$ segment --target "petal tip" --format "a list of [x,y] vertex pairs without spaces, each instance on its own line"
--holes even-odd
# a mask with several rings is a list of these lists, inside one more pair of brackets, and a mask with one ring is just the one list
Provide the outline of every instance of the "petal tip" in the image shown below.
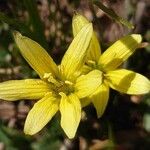
[[73,16],[74,17],[75,17],[80,14],[75,10],[74,9]]
[[20,32],[16,31],[13,31],[13,35],[16,40],[17,37],[21,37],[22,36]]
[[139,43],[143,42],[142,41],[142,36],[139,34],[132,34],[131,36]]
[[66,129],[63,125],[62,123],[61,126],[65,133],[69,139],[73,139],[75,137],[76,131],[72,132],[67,130]]
[[38,132],[34,129],[36,128],[32,128],[34,127],[29,123],[27,121],[27,119],[26,119],[23,131],[25,134],[26,135],[30,135],[31,136],[37,133]]
[[23,133],[24,131],[25,135],[30,135],[31,136],[39,132],[41,130],[39,130],[34,126],[33,126],[30,124],[25,123]]
[[70,139],[73,139],[75,136],[75,134],[71,135],[68,135],[69,140]]
[[30,131],[32,130],[29,130],[25,128],[24,127],[24,131],[25,135],[32,135],[35,134]]
[[83,17],[83,16],[76,11],[74,11],[73,18],[73,20],[76,20],[76,18],[78,22],[79,20],[84,18]]

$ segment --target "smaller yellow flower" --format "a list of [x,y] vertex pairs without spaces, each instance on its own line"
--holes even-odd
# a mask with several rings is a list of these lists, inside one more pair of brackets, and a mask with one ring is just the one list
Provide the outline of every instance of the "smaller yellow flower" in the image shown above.
[[[150,92],[150,82],[147,78],[142,75],[129,70],[123,69],[118,68],[129,56],[133,54],[136,48],[138,48],[138,47],[142,40],[141,35],[137,34],[128,35],[124,37],[117,41],[111,46],[101,55],[101,51],[99,43],[95,33],[93,32],[91,43],[90,43],[88,56],[84,67],[83,68],[83,73],[85,74],[96,69],[100,71],[102,75],[100,78],[100,81],[102,77],[102,83],[92,95],[91,94],[89,98],[81,100],[83,106],[87,105],[92,101],[96,109],[98,117],[102,116],[106,107],[109,97],[109,87],[110,87],[120,92],[130,94],[136,95],[139,94],[145,94],[149,92]],[[90,22],[87,19],[81,15],[77,13],[76,13],[73,18],[72,27],[73,27],[73,31],[74,37],[81,30],[83,26]]]
[[[26,118],[24,130],[26,134],[32,135],[36,133],[42,129],[51,119],[56,113],[59,110],[61,114],[61,126],[69,138],[73,138],[74,137],[81,118],[81,109],[80,98],[83,98],[91,94],[101,83],[100,77],[101,75],[100,71],[95,70],[86,75],[79,76],[82,68],[84,64],[86,55],[93,31],[92,24],[86,24],[77,35],[73,40],[65,54],[63,58],[59,67],[55,63],[45,50],[36,42],[24,36],[17,32],[14,35],[15,40],[23,56],[33,69],[37,72],[41,79],[35,79],[17,80],[7,81],[0,84],[0,98],[5,100],[12,101],[22,99],[26,99],[33,100],[31,99],[39,100],[33,107]],[[92,84],[92,86],[88,86]]]

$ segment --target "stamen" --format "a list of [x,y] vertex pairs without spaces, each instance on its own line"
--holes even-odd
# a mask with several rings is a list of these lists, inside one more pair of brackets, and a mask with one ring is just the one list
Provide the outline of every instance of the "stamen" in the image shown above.
[[91,60],[89,60],[88,59],[87,64],[92,65],[96,65],[96,62]]
[[59,92],[59,94],[61,97],[65,97],[67,95],[65,93],[61,92]]
[[43,78],[46,79],[47,79],[47,81],[57,86],[58,88],[60,86],[60,82],[55,79],[52,75],[52,73],[45,73]]
[[73,83],[67,80],[64,82],[68,85],[73,85]]
[[48,79],[51,75],[51,73],[44,73],[44,74],[43,78],[46,79]]

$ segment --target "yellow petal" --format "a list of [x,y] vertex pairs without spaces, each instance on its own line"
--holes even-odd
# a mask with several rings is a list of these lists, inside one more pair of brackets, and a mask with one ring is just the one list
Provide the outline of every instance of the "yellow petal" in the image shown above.
[[46,93],[50,91],[50,85],[49,85],[45,82],[39,79],[27,79],[23,80],[13,80],[7,81],[0,83],[0,99],[8,100],[9,101],[13,101],[21,99],[41,99]]
[[129,94],[137,95],[138,94],[145,94],[149,92],[150,92],[150,82],[147,78],[140,74],[136,73],[135,72],[124,69],[118,69],[120,70],[112,71],[108,72],[106,75],[107,80],[108,80],[111,87],[116,90],[120,92],[126,93]]
[[117,68],[122,63],[131,55],[133,54],[136,48],[138,48],[139,44],[140,42],[141,44],[142,39],[141,35],[135,34],[131,34],[133,35],[129,35],[124,37],[116,42],[105,51],[101,56],[99,60],[99,63],[105,71],[113,70]]
[[83,75],[79,77],[78,78],[75,85],[75,91],[79,98],[83,98],[88,96],[90,95],[101,85],[102,81],[102,73],[98,70],[94,70],[85,75]]
[[27,134],[31,135],[35,134],[39,131],[48,123],[58,110],[59,102],[59,100],[54,97],[53,97],[51,93],[47,93],[49,94],[46,94],[46,96],[37,102],[30,111],[26,119],[25,124],[24,130],[25,134]]
[[85,61],[85,58],[87,53],[87,49],[89,45],[91,39],[92,33],[92,24],[88,24],[84,26],[80,32],[79,32],[70,45],[63,58],[61,64],[60,68],[62,73],[63,77],[64,78],[68,80],[74,80],[75,77],[82,67]]
[[85,17],[76,12],[75,13],[73,17],[72,23],[73,35],[76,36],[81,29],[87,24],[90,23]]
[[31,39],[21,35],[20,33],[16,32],[14,34],[15,41],[20,50],[21,53],[26,60],[30,65],[38,74],[42,79],[44,75],[44,73],[51,73],[55,76],[58,76],[58,70],[57,66],[53,60],[48,54],[43,47],[42,47],[36,42],[32,40]]
[[94,105],[95,109],[96,107],[97,116],[100,117],[102,116],[106,108],[108,102],[109,96],[109,88],[107,83],[102,83],[104,84],[101,84],[97,90],[89,97],[92,101]]
[[[98,62],[99,58],[101,54],[101,51],[98,39],[97,38],[95,33],[93,31],[91,42],[89,46],[89,52],[87,58],[88,60],[92,60]],[[85,25],[89,23],[89,21],[83,16],[77,13],[76,12],[73,18],[72,25],[73,31],[73,35],[76,36],[79,32]]]
[[61,93],[62,98],[61,99],[60,105],[61,121],[61,126],[66,134],[69,138],[74,138],[75,134],[79,124],[81,117],[81,106],[80,102],[78,98],[75,94],[70,94],[72,95],[67,96],[63,93]]

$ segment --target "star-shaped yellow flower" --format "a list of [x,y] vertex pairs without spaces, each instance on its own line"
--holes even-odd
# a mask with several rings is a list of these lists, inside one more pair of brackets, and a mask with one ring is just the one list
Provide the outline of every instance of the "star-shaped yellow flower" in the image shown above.
[[73,138],[74,137],[81,118],[81,109],[80,98],[83,98],[89,95],[100,85],[102,80],[98,79],[101,75],[101,71],[95,70],[84,76],[80,76],[80,71],[83,66],[93,31],[91,23],[85,25],[82,29],[76,36],[73,40],[65,54],[63,58],[59,67],[55,63],[45,50],[36,42],[24,36],[17,32],[14,33],[14,37],[17,45],[19,47],[20,51],[23,56],[33,69],[37,72],[41,79],[33,79],[17,80],[7,81],[0,84],[0,98],[9,101],[13,101],[21,99],[39,100],[33,107],[26,118],[24,130],[26,134],[32,135],[36,133],[42,129],[51,119],[56,113],[59,110],[61,114],[61,126],[69,138]]
[[[101,55],[101,51],[99,43],[95,33],[93,32],[91,43],[90,43],[88,56],[84,67],[83,68],[83,72],[84,74],[89,73],[89,72],[94,70],[98,70],[102,72],[102,77],[99,77],[103,79],[102,83],[97,89],[89,98],[90,99],[84,99],[82,100],[83,106],[88,104],[91,100],[94,105],[96,109],[98,117],[102,116],[106,107],[109,97],[109,87],[110,87],[120,92],[130,94],[136,95],[139,94],[145,94],[149,92],[150,90],[150,82],[147,78],[142,75],[129,70],[123,69],[118,68],[129,56],[133,54],[136,48],[138,48],[138,47],[142,40],[141,35],[137,34],[128,35],[124,37],[117,41],[111,46]],[[89,22],[86,18],[81,15],[77,13],[74,14],[72,26],[73,26],[73,31],[74,37],[80,31],[85,24],[89,23]]]

